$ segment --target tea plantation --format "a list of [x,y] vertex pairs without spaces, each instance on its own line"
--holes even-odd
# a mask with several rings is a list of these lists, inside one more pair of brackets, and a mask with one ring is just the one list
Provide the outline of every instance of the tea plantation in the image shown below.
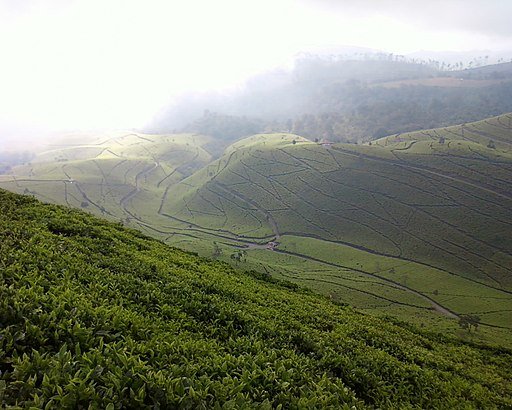
[[211,261],[171,247],[134,231],[78,211],[40,203],[33,198],[0,191],[0,406],[11,408],[219,408],[346,408],[512,408],[512,350],[467,343],[394,320],[379,319],[336,304],[326,298],[260,274],[240,272],[221,262]]
[[[339,304],[344,303],[378,316],[393,316],[418,326],[473,342],[512,348],[512,112],[474,123],[388,136],[364,145],[319,143],[288,133],[260,134],[242,139],[226,147],[213,138],[192,134],[158,135],[123,132],[108,134],[87,144],[69,145],[39,153],[30,163],[16,166],[0,177],[0,187],[16,192],[33,195],[41,200],[83,209],[137,229],[168,244],[295,283],[323,294]],[[468,332],[458,325],[467,315],[478,319],[478,332]]]

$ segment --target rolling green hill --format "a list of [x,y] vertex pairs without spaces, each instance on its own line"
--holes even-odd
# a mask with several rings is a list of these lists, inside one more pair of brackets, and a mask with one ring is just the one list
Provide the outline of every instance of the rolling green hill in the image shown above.
[[261,408],[326,408],[347,409],[380,408],[503,408],[512,407],[512,351],[466,343],[393,320],[386,321],[363,314],[286,283],[276,283],[270,276],[242,273],[221,262],[212,261],[176,249],[115,223],[109,223],[76,210],[43,204],[33,199],[0,190],[0,406],[22,408]]
[[[40,156],[29,166],[14,168],[14,176],[4,176],[0,186],[63,204],[86,206],[88,210],[120,220],[174,245],[311,287],[335,300],[380,315],[394,315],[422,326],[503,345],[512,346],[512,212],[512,114],[470,124],[387,137],[365,145],[339,144],[318,144],[292,134],[261,134],[235,142],[215,161],[204,149],[212,146],[212,142],[198,136],[157,136],[129,135],[104,143],[90,152],[63,156],[62,151],[48,163]],[[480,321],[479,331],[471,334],[459,329],[458,322],[475,315]]]
[[305,142],[290,144],[285,136],[259,136],[239,142],[219,160],[219,171],[207,175],[207,170],[199,171],[177,187],[175,196],[164,204],[161,213],[175,220],[188,221],[202,232],[249,243],[277,238],[280,243],[272,255],[262,250],[249,251],[248,259],[273,263],[273,271],[291,280],[308,284],[338,299],[360,307],[398,313],[423,321],[424,311],[433,308],[453,317],[462,314],[477,314],[486,325],[511,329],[512,245],[511,225],[512,193],[511,128],[509,115],[464,126],[395,136],[364,146],[337,144],[331,147]]
[[210,162],[213,156],[207,151],[215,147],[210,138],[191,134],[161,135],[120,133],[86,145],[73,145],[40,153],[31,163],[14,168],[13,177],[2,178],[6,187],[26,193],[31,193],[47,201],[62,203],[70,206],[86,208],[96,213],[111,217],[122,215],[130,218],[129,211],[120,211],[128,208],[133,197],[150,191],[156,195],[162,195],[167,187],[190,175]]

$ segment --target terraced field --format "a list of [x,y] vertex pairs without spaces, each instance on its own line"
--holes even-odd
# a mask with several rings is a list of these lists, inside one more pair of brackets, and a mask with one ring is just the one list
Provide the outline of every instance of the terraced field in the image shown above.
[[[439,130],[389,137],[367,146],[337,145],[326,147],[308,142],[289,143],[290,136],[269,136],[259,144],[254,143],[261,135],[241,142],[218,161],[220,171],[213,175],[197,174],[187,179],[187,186],[178,186],[178,195],[164,205],[162,214],[193,223],[195,229],[218,236],[218,240],[227,244],[228,239],[251,243],[275,240],[281,243],[271,253],[249,244],[246,265],[251,266],[262,264],[280,276],[308,285],[361,308],[390,313],[432,324],[432,308],[450,318],[466,314],[478,315],[484,325],[511,328],[512,244],[510,230],[512,197],[510,187],[512,179],[509,115],[492,120]],[[210,214],[205,218],[201,213],[208,209]],[[491,139],[495,148],[487,147]]]
[[209,141],[197,136],[125,136],[103,144],[86,154],[95,158],[74,157],[66,162],[43,162],[15,170],[16,178],[5,176],[0,186],[75,206],[86,205],[89,210],[123,220],[175,245],[207,255],[229,260],[247,269],[255,269],[311,287],[342,303],[347,303],[376,314],[395,315],[428,327],[469,336],[458,328],[457,320],[467,315],[479,316],[479,330],[470,337],[512,346],[512,113],[472,124],[387,137],[364,146],[343,144],[321,145],[291,134],[263,134],[242,140],[227,148],[223,155],[215,160],[203,149]]
[[209,163],[213,157],[205,148],[212,142],[207,137],[188,134],[170,135],[151,135],[127,133],[115,135],[88,145],[80,145],[43,152],[32,163],[15,168],[11,175],[0,176],[0,184],[7,189],[27,194],[32,194],[44,200],[76,207],[80,207],[110,218],[121,219],[127,223],[144,223],[137,216],[138,210],[133,207],[132,202],[140,197],[160,198],[165,194],[167,189]]

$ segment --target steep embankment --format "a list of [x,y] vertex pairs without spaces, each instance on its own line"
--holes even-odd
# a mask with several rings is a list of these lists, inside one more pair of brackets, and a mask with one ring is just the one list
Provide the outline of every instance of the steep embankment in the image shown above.
[[224,263],[209,261],[165,245],[119,225],[102,221],[81,212],[39,203],[33,199],[0,191],[0,402],[2,406],[79,408],[90,406],[102,408],[128,407],[233,408],[249,407],[318,408],[414,407],[421,408],[501,408],[512,406],[512,354],[509,350],[485,348],[422,332],[410,326],[374,318],[334,304],[320,296],[277,283],[271,283],[234,270]]

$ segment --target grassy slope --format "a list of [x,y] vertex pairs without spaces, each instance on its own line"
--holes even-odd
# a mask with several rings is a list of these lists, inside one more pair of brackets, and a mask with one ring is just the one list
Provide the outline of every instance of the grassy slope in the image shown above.
[[78,408],[88,406],[103,408],[155,406],[189,408],[269,408],[281,405],[285,408],[364,408],[374,406],[385,408],[504,408],[512,405],[512,354],[509,350],[482,348],[438,335],[422,332],[410,326],[374,318],[334,304],[321,296],[265,281],[234,270],[226,264],[209,261],[165,245],[118,224],[108,223],[81,212],[39,203],[33,199],[0,191],[0,402],[2,406]]
[[136,219],[136,212],[131,206],[133,198],[138,195],[162,196],[167,187],[188,176],[211,161],[211,156],[203,147],[210,142],[209,138],[189,134],[167,135],[152,135],[127,133],[113,136],[88,145],[76,146],[49,151],[39,154],[31,164],[16,167],[13,172],[14,176],[5,176],[0,178],[0,185],[13,191],[33,194],[44,200],[80,207],[86,207],[93,212],[114,218]]
[[[315,288],[340,300],[363,308],[392,313],[435,325],[437,321],[430,313],[432,304],[412,291],[417,291],[455,314],[478,314],[489,327],[501,327],[494,339],[510,338],[512,302],[512,275],[511,196],[512,166],[511,148],[512,134],[509,115],[473,124],[391,137],[368,146],[336,145],[330,149],[308,142],[290,143],[285,136],[266,136],[270,141],[254,145],[254,139],[245,140],[218,161],[218,171],[207,175],[200,172],[184,181],[188,185],[178,185],[178,195],[164,204],[163,213],[189,222],[204,232],[218,231],[220,241],[226,242],[226,236],[240,241],[267,241],[278,233],[281,244],[274,254],[260,250],[249,250],[247,266],[256,266],[263,261],[274,273]],[[492,138],[495,148],[486,147]],[[201,214],[208,208],[208,216]],[[441,134],[446,141],[440,143]]]
[[[41,163],[35,176],[19,167],[14,173],[27,176],[1,185],[9,189],[32,192],[41,198],[78,206],[83,202],[83,194],[74,191],[75,201],[69,201],[69,193],[78,186],[94,203],[87,209],[117,218],[177,246],[226,260],[240,247],[246,247],[247,253],[241,264],[311,287],[335,299],[378,314],[392,314],[419,324],[468,337],[451,317],[463,314],[477,314],[484,326],[470,337],[512,346],[510,315],[512,310],[511,203],[512,160],[510,151],[511,115],[504,115],[491,120],[455,127],[389,137],[367,146],[339,145],[327,148],[289,134],[259,135],[242,140],[229,147],[223,156],[200,169],[210,159],[200,147],[206,143],[201,138],[187,146],[183,136],[179,144],[165,147],[158,138],[133,135],[108,143],[110,151],[123,158],[113,158],[105,151],[93,160],[80,157],[73,162]],[[38,185],[38,175],[51,180],[55,173],[70,172],[72,178]],[[280,243],[275,252],[264,250],[262,245],[276,236]],[[184,164],[198,154],[193,169],[183,170]],[[141,147],[152,152],[141,157]],[[99,168],[97,164],[103,155],[107,155]],[[495,148],[486,147],[492,138]],[[175,157],[168,156],[180,149]]]

